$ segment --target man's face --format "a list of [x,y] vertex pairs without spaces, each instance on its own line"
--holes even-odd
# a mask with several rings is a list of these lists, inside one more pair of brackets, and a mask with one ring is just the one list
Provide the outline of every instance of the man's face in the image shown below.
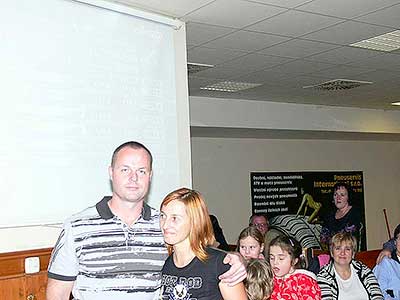
[[144,200],[148,192],[151,180],[152,174],[150,163],[150,158],[147,152],[143,149],[134,149],[129,147],[125,147],[120,150],[116,156],[114,166],[109,166],[109,175],[112,182],[113,192],[113,197],[126,202],[137,203]]
[[255,216],[252,220],[252,225],[256,227],[264,236],[267,231],[268,231],[268,227],[267,220],[262,216]]

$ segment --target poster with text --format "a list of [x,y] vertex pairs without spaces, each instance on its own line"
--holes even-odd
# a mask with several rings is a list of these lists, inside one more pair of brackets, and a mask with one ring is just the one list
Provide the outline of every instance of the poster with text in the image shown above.
[[[251,172],[250,176],[252,204],[252,213],[267,214],[271,228],[293,237],[300,241],[303,247],[321,248],[326,250],[329,240],[333,233],[345,231],[350,232],[357,237],[359,250],[366,250],[365,206],[364,201],[363,171],[326,171],[304,172]],[[334,186],[337,182],[346,184],[349,188],[347,198],[343,188],[337,191],[336,203],[334,199]],[[343,197],[347,199],[349,206],[347,206]]]

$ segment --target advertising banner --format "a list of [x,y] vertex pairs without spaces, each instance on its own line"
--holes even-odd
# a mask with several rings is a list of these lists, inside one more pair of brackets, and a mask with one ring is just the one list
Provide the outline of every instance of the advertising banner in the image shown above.
[[[326,249],[329,240],[329,236],[339,231],[346,231],[351,232],[358,238],[359,250],[366,250],[365,208],[364,204],[363,171],[316,171],[314,172],[251,172],[250,177],[251,184],[252,212],[267,215],[271,227],[276,229],[299,240],[303,247],[309,247]],[[336,193],[336,201],[334,197],[334,187],[336,183],[345,184]],[[349,206],[345,205],[347,200]]]

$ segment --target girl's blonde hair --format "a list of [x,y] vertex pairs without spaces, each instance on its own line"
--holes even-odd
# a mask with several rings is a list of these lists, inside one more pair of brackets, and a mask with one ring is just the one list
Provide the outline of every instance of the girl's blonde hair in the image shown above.
[[[170,193],[165,197],[160,206],[160,210],[169,203],[174,200],[182,202],[185,206],[187,215],[189,216],[191,228],[189,236],[190,245],[192,250],[198,259],[205,261],[208,257],[206,250],[206,247],[212,245],[215,241],[213,229],[206,204],[201,194],[197,191],[186,188],[180,188]],[[173,247],[167,244],[167,248],[170,255],[173,251]]]
[[270,265],[266,260],[258,259],[251,259],[247,265],[247,277],[244,283],[246,289],[247,295],[249,300],[265,300],[270,299],[273,289],[273,274]]

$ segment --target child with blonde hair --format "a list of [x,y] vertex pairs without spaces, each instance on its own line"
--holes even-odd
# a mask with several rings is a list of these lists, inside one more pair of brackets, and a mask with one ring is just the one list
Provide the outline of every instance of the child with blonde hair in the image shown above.
[[245,281],[245,286],[248,298],[248,300],[269,300],[273,290],[273,274],[269,263],[262,259],[249,259],[247,267],[247,277]]

